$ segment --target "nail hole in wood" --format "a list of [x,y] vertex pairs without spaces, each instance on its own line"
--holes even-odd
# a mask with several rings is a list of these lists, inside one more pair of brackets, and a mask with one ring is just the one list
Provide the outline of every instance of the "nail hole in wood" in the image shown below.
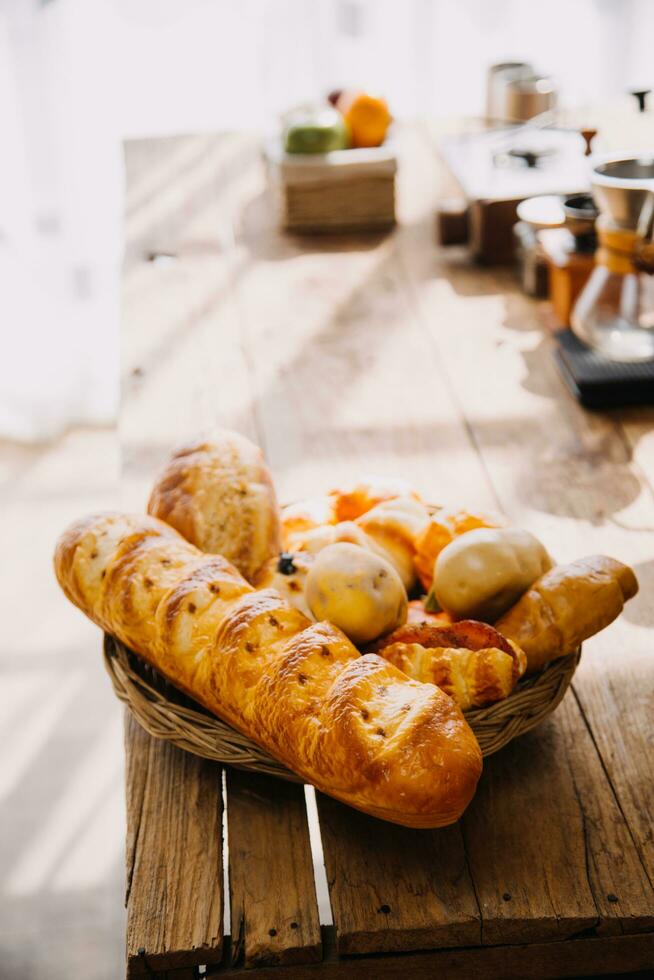
[[171,252],[159,252],[153,251],[146,254],[146,261],[160,265],[165,265],[173,263],[177,260],[177,255]]
[[271,928],[269,931],[269,936],[273,937],[277,935],[277,931],[275,928]]
[[382,905],[378,910],[379,913],[388,914],[390,914],[391,910],[390,906],[386,904]]

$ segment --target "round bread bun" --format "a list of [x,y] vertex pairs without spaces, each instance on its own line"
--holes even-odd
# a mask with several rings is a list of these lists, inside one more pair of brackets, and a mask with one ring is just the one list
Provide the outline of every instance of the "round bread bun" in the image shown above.
[[183,446],[175,451],[155,483],[148,504],[148,513],[171,525],[193,544],[205,552],[219,554],[228,559],[253,585],[267,562],[281,550],[279,510],[271,476],[260,449],[246,438],[232,431],[219,431],[206,440]]
[[337,626],[356,644],[366,644],[406,622],[407,608],[407,596],[399,575],[391,563],[377,554],[350,542],[337,542],[322,549],[317,555],[307,574],[305,588],[306,601],[314,617],[319,621],[326,620]]

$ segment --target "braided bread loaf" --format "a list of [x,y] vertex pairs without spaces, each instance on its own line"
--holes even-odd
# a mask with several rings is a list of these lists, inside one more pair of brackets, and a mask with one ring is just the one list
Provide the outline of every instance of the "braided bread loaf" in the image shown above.
[[437,687],[413,681],[377,655],[362,656],[338,629],[327,623],[311,623],[273,590],[255,591],[224,558],[201,553],[169,526],[154,518],[109,513],[93,516],[71,525],[58,542],[55,557],[56,575],[66,595],[96,623],[135,650],[176,685],[321,790],[372,815],[412,827],[440,827],[456,821],[472,798],[481,770],[481,751],[458,706]]

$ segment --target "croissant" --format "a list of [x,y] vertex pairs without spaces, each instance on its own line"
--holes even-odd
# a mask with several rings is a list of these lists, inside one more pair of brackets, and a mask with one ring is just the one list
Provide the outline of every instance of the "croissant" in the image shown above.
[[171,457],[155,484],[148,503],[148,512],[171,525],[189,541],[203,551],[221,554],[234,564],[249,582],[255,582],[265,564],[281,550],[280,522],[277,502],[271,476],[260,449],[247,439],[235,432],[217,431],[210,440],[200,441],[180,448]]
[[620,614],[625,603],[638,592],[638,582],[632,569],[616,560],[605,556],[592,556],[574,562],[568,565],[556,566],[544,574],[495,624],[498,631],[521,647],[527,656],[527,674],[543,669],[546,663],[576,650],[583,641],[606,627]]
[[203,554],[167,525],[153,518],[109,513],[92,516],[70,526],[59,540],[55,555],[55,572],[66,595],[104,630],[117,636],[180,688],[327,794],[377,817],[412,827],[441,827],[458,819],[474,794],[482,765],[479,746],[460,710],[449,697],[433,685],[414,682],[381,657],[361,655],[339,630],[327,622],[311,623],[273,590],[256,591],[222,556]]
[[472,620],[441,626],[427,622],[406,624],[376,643],[373,649],[413,679],[436,685],[446,692],[463,710],[482,706],[501,700],[509,695],[525,669],[526,661],[524,653],[492,627]]

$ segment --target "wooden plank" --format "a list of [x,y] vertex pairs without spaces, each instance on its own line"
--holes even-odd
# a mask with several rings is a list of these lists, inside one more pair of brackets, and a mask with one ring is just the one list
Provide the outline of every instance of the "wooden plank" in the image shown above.
[[187,253],[200,254],[220,253],[226,242],[226,232],[241,201],[239,187],[250,179],[252,164],[259,164],[259,140],[252,134],[238,132],[128,141],[125,145],[125,159],[127,175],[126,232],[127,239],[126,266],[158,255],[177,256]]
[[128,713],[126,719],[128,854],[127,881],[127,977],[138,977],[220,961],[222,953],[222,800],[220,767],[179,750],[169,743],[151,738]]
[[[122,386],[120,429],[122,452],[122,504],[127,508],[143,508],[155,473],[175,445],[218,426],[233,428],[257,440],[249,369],[240,336],[240,317],[234,286],[248,262],[247,252],[235,249],[233,224],[257,161],[256,143],[250,136],[228,134],[216,136],[185,137],[174,140],[134,141],[126,145],[127,185],[136,189],[128,197],[128,258],[123,279]],[[171,185],[162,200],[153,192],[167,177]],[[151,254],[162,254],[161,261],[147,261]]]
[[627,827],[573,696],[568,695],[553,718],[486,761],[484,774],[477,794],[462,822],[470,868],[482,912],[483,926],[482,939],[485,944],[515,943],[567,938],[591,928],[601,933],[651,931],[654,927],[654,896]]
[[468,870],[460,829],[456,827],[435,831],[411,830],[366,816],[318,793],[317,800],[327,877],[340,954],[387,952],[476,944],[480,941],[480,915]]
[[[416,321],[416,312],[404,286],[404,273],[393,236],[354,237],[305,242],[268,233],[263,247],[246,221],[241,224],[238,245],[265,251],[244,272],[236,284],[244,340],[254,381],[258,419],[281,499],[294,499],[368,472],[401,473],[437,501],[447,497],[476,506],[492,504],[492,492],[443,375]],[[438,453],[443,454],[444,465],[437,464]],[[271,217],[259,218],[265,228]],[[262,183],[260,201],[267,200]]]
[[[263,968],[252,972],[228,968],[209,969],[208,976],[228,980],[249,976],[256,980],[394,980],[405,975],[413,980],[433,980],[436,976],[454,980],[512,980],[548,980],[552,978],[609,975],[629,973],[632,977],[649,978],[654,957],[654,933],[645,935],[578,939],[544,944],[501,946],[485,948],[446,949],[423,953],[408,953],[400,956],[388,955],[364,957],[339,958],[334,951],[319,964],[285,967]],[[323,930],[323,942],[326,946],[330,930]]]
[[244,962],[247,967],[319,961],[321,957],[321,936],[313,873],[312,858],[303,786],[259,774],[229,769],[227,773],[227,803],[232,944],[231,957],[233,963]]

